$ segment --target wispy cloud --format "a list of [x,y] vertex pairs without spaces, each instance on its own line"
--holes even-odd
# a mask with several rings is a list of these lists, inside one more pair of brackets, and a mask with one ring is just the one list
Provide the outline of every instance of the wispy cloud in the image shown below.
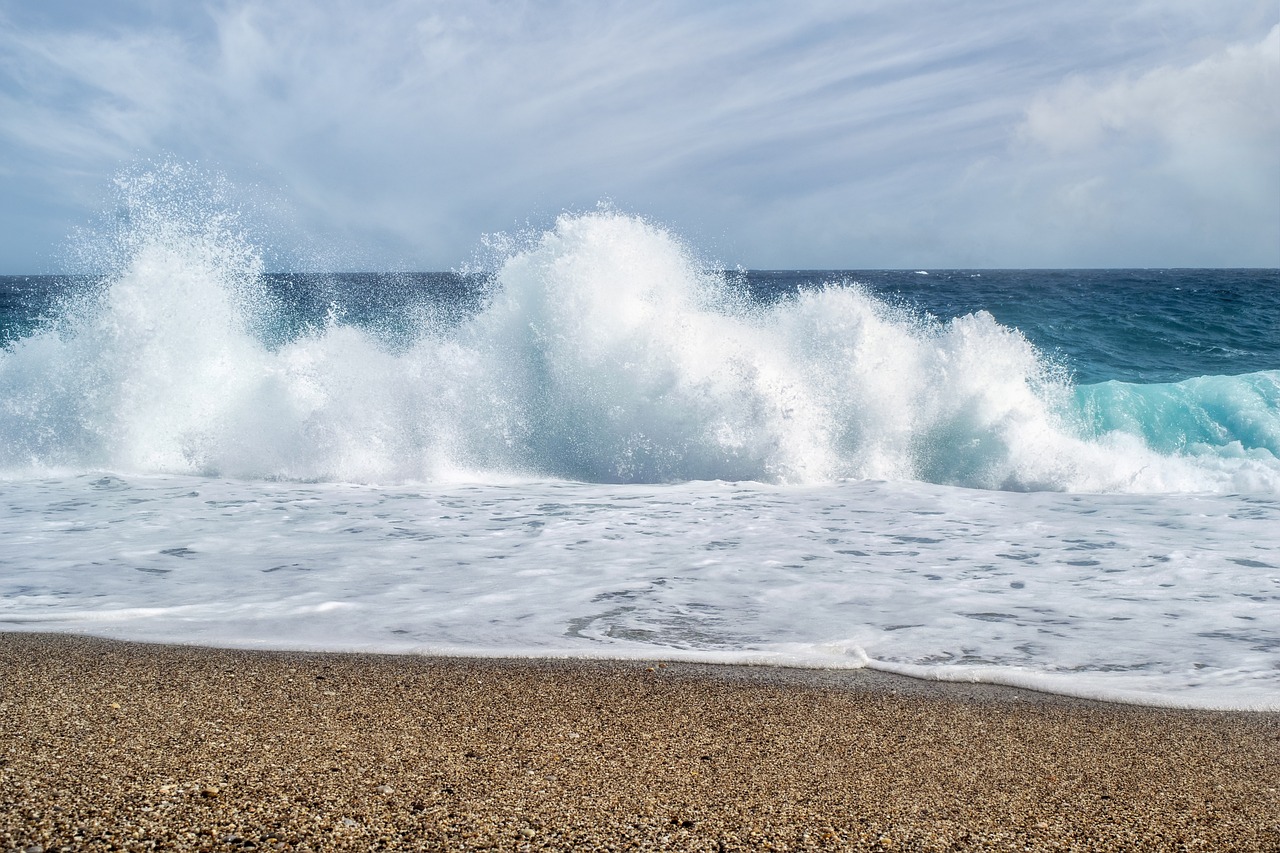
[[[140,3],[81,25],[72,4],[51,5],[39,17],[0,0],[0,162],[22,166],[0,180],[13,198],[50,200],[28,210],[33,235],[67,230],[66,214],[122,165],[166,153],[199,161],[247,185],[263,187],[288,214],[266,238],[295,246],[297,263],[442,267],[463,261],[480,234],[605,199],[668,222],[731,262],[769,266],[1160,262],[1159,228],[1125,221],[1130,209],[1114,201],[1158,188],[1165,201],[1184,198],[1165,186],[1194,187],[1216,211],[1234,206],[1263,225],[1280,217],[1249,176],[1277,169],[1276,77],[1258,57],[1275,53],[1273,4],[1251,0],[1198,3],[1026,3],[998,0],[955,6],[914,0],[854,4],[539,2],[225,0],[207,5]],[[1211,227],[1198,245],[1179,236],[1179,250],[1215,263],[1280,263],[1280,245],[1223,244]],[[1040,234],[1025,225],[1051,217],[1057,205],[1112,204],[1106,234],[1080,221]],[[1160,139],[1160,160],[1129,177],[1118,166]],[[1253,126],[1245,119],[1260,96],[1272,106]],[[307,260],[320,244],[337,253]]]

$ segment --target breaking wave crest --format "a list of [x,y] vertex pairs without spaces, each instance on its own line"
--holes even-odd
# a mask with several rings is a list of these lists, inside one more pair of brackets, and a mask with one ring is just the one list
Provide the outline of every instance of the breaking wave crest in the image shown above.
[[417,318],[412,340],[394,345],[336,319],[283,343],[266,343],[258,331],[277,307],[260,287],[262,260],[229,217],[183,215],[136,198],[115,271],[63,313],[62,321],[0,350],[0,472],[10,476],[42,471],[175,472],[242,478],[389,482],[465,478],[550,477],[595,482],[660,482],[702,479],[811,483],[847,478],[917,480],[979,488],[1099,491],[1280,491],[1280,372],[1197,379],[1163,387],[1106,383],[1078,388],[1019,333],[981,312],[942,322],[884,303],[853,283],[826,285],[766,306],[755,303],[710,271],[671,233],[640,218],[607,211],[567,216],[498,264],[485,306],[459,323]]

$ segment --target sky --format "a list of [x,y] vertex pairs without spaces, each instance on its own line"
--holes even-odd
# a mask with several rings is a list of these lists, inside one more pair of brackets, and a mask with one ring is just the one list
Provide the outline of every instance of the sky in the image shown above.
[[176,161],[225,180],[276,268],[335,270],[454,269],[466,264],[487,234],[549,227],[559,214],[608,206],[661,224],[724,266],[770,269],[1280,266],[1280,8],[1274,0],[970,0],[797,0],[790,2],[651,0],[114,0],[0,0],[0,274],[58,272],[67,263],[69,235],[112,213],[114,177]]

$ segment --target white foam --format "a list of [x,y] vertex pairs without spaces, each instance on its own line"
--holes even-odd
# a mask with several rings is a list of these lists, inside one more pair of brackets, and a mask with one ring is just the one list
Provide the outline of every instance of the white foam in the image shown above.
[[543,482],[382,487],[335,484],[250,483],[189,477],[80,476],[4,483],[0,521],[0,626],[24,630],[60,630],[128,638],[256,647],[466,654],[658,658],[801,666],[873,667],[924,677],[995,682],[1110,700],[1193,707],[1276,708],[1280,689],[1280,636],[1274,617],[1280,598],[1280,501],[1262,496],[1088,496],[991,492],[914,483],[848,482],[808,488],[726,483],[620,486]]

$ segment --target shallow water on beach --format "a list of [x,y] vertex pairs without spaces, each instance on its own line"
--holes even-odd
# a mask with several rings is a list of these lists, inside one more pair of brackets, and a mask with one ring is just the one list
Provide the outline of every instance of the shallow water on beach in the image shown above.
[[1280,641],[1273,616],[1280,601],[1280,500],[1256,496],[1111,496],[992,492],[919,484],[852,482],[805,488],[712,482],[621,487],[552,482],[382,487],[341,484],[265,484],[182,476],[83,476],[5,483],[0,515],[0,624],[11,629],[83,632],[125,638],[261,647],[465,654],[657,658],[812,666],[864,666],[936,678],[991,681],[1097,698],[1203,707],[1274,708],[1280,691]]

